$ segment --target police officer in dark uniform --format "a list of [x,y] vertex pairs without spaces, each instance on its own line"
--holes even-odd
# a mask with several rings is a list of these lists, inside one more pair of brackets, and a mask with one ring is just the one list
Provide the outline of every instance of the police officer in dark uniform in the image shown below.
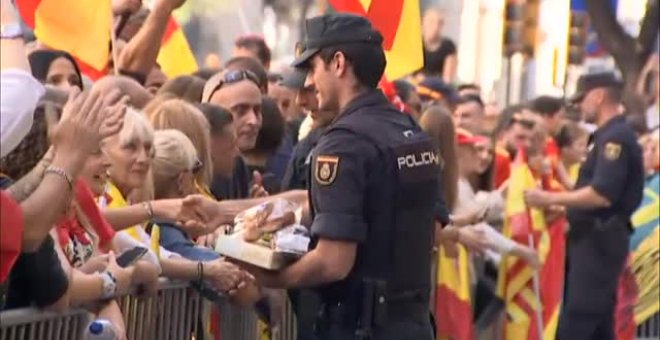
[[318,103],[314,86],[305,86],[306,71],[300,69],[296,69],[290,73],[285,75],[280,85],[296,91],[296,104],[307,111],[313,121],[312,128],[305,138],[299,141],[294,148],[293,153],[282,181],[282,190],[305,189],[309,188],[309,170],[311,163],[311,153],[325,130],[337,113],[320,111],[318,107]]
[[557,338],[561,340],[614,339],[614,314],[618,282],[628,254],[631,215],[640,203],[643,192],[643,179],[642,154],[634,132],[626,123],[621,111],[622,83],[610,72],[582,76],[578,82],[578,90],[572,101],[578,105],[585,121],[597,125],[597,129],[591,138],[587,158],[580,171],[575,190],[570,192],[552,193],[537,191],[526,192],[526,202],[535,206],[561,205],[567,207],[567,215],[570,226],[568,246],[564,301],[559,323]]
[[306,20],[307,33],[302,53],[293,64],[308,70],[306,85],[315,85],[320,110],[339,112],[314,149],[310,178],[310,208],[312,217],[311,230],[315,247],[295,263],[276,273],[253,269],[256,279],[265,285],[286,288],[307,286],[316,289],[323,303],[315,327],[319,339],[433,339],[428,314],[435,203],[438,192],[439,159],[432,142],[410,117],[397,111],[376,87],[383,73],[386,63],[382,45],[382,37],[364,17],[345,14],[330,14]]

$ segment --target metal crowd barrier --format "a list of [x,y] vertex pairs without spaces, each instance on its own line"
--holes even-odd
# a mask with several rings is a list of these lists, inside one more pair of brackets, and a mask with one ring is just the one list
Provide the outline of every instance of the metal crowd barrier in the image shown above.
[[86,311],[81,309],[74,309],[59,313],[43,311],[35,308],[25,308],[0,312],[0,340],[57,340],[82,339],[84,327],[90,322],[91,318],[90,314]]
[[[127,339],[132,340],[184,340],[199,339],[196,335],[202,320],[202,299],[197,291],[186,282],[177,282],[161,279],[157,296],[146,298],[140,298],[133,295],[128,295],[120,298],[119,303],[125,322]],[[23,308],[0,312],[0,340],[83,340],[85,327],[93,320],[94,316],[82,308],[71,309],[60,313],[45,311],[34,308]],[[258,340],[257,314],[251,308],[243,308],[228,302],[220,302],[219,309],[222,340]],[[281,323],[271,340],[294,340],[296,325],[288,300]]]
[[140,298],[130,295],[122,297],[119,302],[126,325],[126,334],[128,339],[159,340],[179,340],[190,339],[197,329],[201,308],[201,297],[187,282],[177,282],[161,279],[160,286],[157,296],[148,298]]
[[643,340],[660,339],[660,313],[657,313],[652,316],[646,321],[637,327],[637,340]]

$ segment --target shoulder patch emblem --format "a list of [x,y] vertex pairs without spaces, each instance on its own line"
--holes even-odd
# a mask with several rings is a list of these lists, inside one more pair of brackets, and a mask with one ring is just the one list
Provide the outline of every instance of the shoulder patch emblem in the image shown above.
[[621,151],[621,145],[620,145],[616,143],[607,143],[605,146],[604,155],[607,160],[613,161],[618,159],[620,155]]
[[333,183],[336,177],[338,171],[339,157],[335,156],[330,156],[318,155],[316,159],[314,172],[316,181],[322,185],[329,185]]

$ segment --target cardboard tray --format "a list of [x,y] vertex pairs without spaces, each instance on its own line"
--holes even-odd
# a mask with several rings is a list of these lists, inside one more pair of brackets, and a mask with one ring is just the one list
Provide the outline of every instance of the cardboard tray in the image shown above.
[[269,248],[256,244],[244,241],[239,234],[230,235],[219,235],[216,241],[215,250],[222,255],[263,268],[271,270],[278,270],[295,261],[299,256],[288,253],[277,252]]

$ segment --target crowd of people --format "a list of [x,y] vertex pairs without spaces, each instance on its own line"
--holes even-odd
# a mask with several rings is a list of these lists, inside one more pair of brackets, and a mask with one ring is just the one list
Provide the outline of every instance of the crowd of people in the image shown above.
[[[407,196],[420,207],[434,206],[434,243],[451,259],[463,248],[471,254],[471,281],[496,280],[496,265],[506,254],[522,259],[534,270],[542,266],[537,249],[514,241],[502,233],[512,164],[522,151],[541,191],[528,192],[528,204],[545,207],[546,220],[564,218],[571,204],[549,198],[584,186],[577,177],[589,151],[591,134],[602,126],[600,112],[620,110],[621,90],[615,81],[585,80],[582,94],[569,103],[563,98],[546,96],[503,108],[485,102],[477,84],[455,84],[456,45],[440,35],[442,17],[433,10],[424,19],[425,66],[421,71],[383,86],[386,96],[374,94],[386,64],[362,40],[340,42],[342,34],[358,40],[363,28],[369,38],[378,33],[349,19],[324,16],[326,33],[310,37],[295,66],[272,70],[271,52],[262,38],[250,35],[237,39],[233,57],[218,68],[202,68],[197,73],[166,79],[155,61],[168,15],[184,1],[157,0],[152,11],[136,11],[120,33],[110,68],[117,71],[92,82],[81,70],[73,55],[15,37],[2,37],[2,135],[0,169],[2,177],[1,273],[3,309],[35,306],[59,311],[81,305],[100,318],[109,320],[120,338],[125,338],[125,319],[114,297],[131,293],[150,295],[158,289],[158,277],[192,282],[208,301],[228,300],[244,306],[275,306],[269,319],[275,327],[284,287],[297,314],[299,339],[313,339],[318,309],[328,302],[310,287],[354,276],[353,261],[347,267],[331,262],[357,251],[342,244],[377,241],[362,225],[376,228],[374,220],[354,218],[363,211],[379,210],[378,199],[360,192],[377,184],[363,172],[373,168],[378,153],[361,134],[358,113],[343,119],[358,105],[381,107],[380,96],[396,104],[402,120],[389,112],[384,123],[421,130],[435,148],[439,191],[429,203]],[[228,260],[214,250],[215,240],[238,212],[278,196],[303,204],[309,200],[317,215],[310,221],[320,254],[330,254],[313,278],[302,277],[307,271],[290,269],[280,278]],[[637,130],[646,179],[660,172],[659,129],[651,126]],[[606,188],[595,187],[608,201],[603,207],[617,205],[624,191],[601,178]],[[136,247],[148,248],[147,253],[133,264],[117,263],[119,255]],[[9,0],[2,0],[2,26],[19,23]],[[606,157],[631,159],[625,148],[608,147]],[[355,266],[362,268],[371,254],[359,246]],[[415,172],[413,193],[425,192],[419,187],[424,172]],[[627,178],[614,170],[610,175],[626,184]],[[392,184],[383,183],[380,193],[387,193]],[[339,33],[331,44],[320,41]],[[392,338],[413,334],[395,331]],[[658,103],[657,90],[648,107]],[[628,199],[635,209],[640,199]],[[585,119],[581,113],[600,115]]]

